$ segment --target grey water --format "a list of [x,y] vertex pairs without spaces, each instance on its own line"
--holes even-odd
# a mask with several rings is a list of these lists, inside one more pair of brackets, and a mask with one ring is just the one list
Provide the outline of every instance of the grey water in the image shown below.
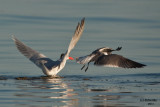
[[[14,106],[19,107],[23,106],[24,107],[159,107],[160,103],[160,13],[160,1],[158,0],[88,0],[78,0],[80,1],[72,0],[1,0],[0,3],[0,78],[0,107],[9,107]],[[85,29],[81,38],[70,55],[75,58],[81,56],[86,55],[98,48],[103,47],[117,48],[118,46],[122,46],[122,50],[115,53],[136,61],[147,65],[146,67],[139,69],[131,69],[113,68],[97,67],[91,64],[87,72],[80,70],[82,66],[72,61],[68,61],[65,67],[58,75],[63,78],[41,79],[16,80],[17,77],[40,77],[44,75],[40,69],[38,68],[22,55],[19,53],[11,39],[11,35],[15,35],[19,39],[29,46],[52,59],[57,60],[60,56],[60,54],[66,51],[77,24],[84,17],[86,18],[85,25]]]

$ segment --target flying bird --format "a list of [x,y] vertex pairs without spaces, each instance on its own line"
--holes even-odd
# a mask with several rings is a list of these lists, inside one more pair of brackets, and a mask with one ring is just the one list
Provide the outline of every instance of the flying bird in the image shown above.
[[58,72],[60,72],[64,67],[66,63],[66,62],[68,59],[73,60],[73,58],[71,57],[69,57],[69,55],[71,51],[75,46],[79,40],[82,35],[83,31],[84,31],[85,19],[84,17],[81,21],[81,23],[78,23],[78,24],[74,33],[74,35],[73,35],[68,48],[66,52],[61,54],[60,57],[60,59],[56,61],[54,61],[43,54],[29,47],[23,43],[14,36],[12,36],[13,41],[14,41],[17,48],[21,53],[36,65],[41,69],[42,69],[43,73],[48,76],[56,76]]
[[120,55],[114,54],[111,53],[114,51],[120,51],[122,47],[118,47],[117,49],[114,49],[106,47],[101,47],[103,48],[99,48],[94,51],[89,55],[84,56],[76,58],[76,62],[80,64],[83,64],[83,68],[82,66],[81,71],[86,65],[87,63],[87,66],[85,70],[86,71],[87,71],[89,66],[90,62],[94,62],[94,65],[108,67],[114,67],[129,68],[141,68],[145,66],[146,66],[146,65],[139,63],[124,57]]

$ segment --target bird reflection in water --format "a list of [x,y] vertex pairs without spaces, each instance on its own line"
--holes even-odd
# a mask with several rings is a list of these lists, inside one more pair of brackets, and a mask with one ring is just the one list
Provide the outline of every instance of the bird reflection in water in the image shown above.
[[[63,78],[53,78],[49,79],[44,79],[30,80],[28,81],[24,80],[16,81],[18,85],[16,86],[21,90],[17,92],[16,91],[15,96],[21,98],[26,98],[27,96],[27,99],[32,101],[32,104],[24,104],[27,105],[33,106],[38,104],[38,106],[40,102],[46,102],[51,105],[55,104],[60,105],[71,106],[69,105],[76,106],[77,106],[78,99],[77,99],[73,96],[77,96],[79,94],[75,93],[75,90],[69,87],[67,83],[63,82],[65,81],[61,79]],[[41,104],[44,106],[47,106],[45,105]]]

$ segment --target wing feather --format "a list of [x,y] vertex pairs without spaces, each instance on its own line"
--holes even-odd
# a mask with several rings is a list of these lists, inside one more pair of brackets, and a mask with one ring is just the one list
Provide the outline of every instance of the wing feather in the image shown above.
[[85,64],[91,61],[94,56],[95,58],[95,54],[90,54],[92,55],[88,55],[76,58],[76,62],[80,64]]
[[46,58],[46,56],[38,52],[27,46],[19,40],[14,36],[12,36],[13,41],[14,41],[16,46],[19,51],[20,52],[26,57],[29,59],[39,67],[41,68],[41,65],[40,62],[43,61],[38,59],[45,58]]
[[67,58],[69,55],[69,54],[71,51],[75,46],[79,40],[82,35],[83,31],[84,31],[85,19],[84,17],[81,21],[81,23],[78,23],[78,24],[75,31],[73,36],[70,42],[67,53]]
[[96,65],[108,67],[115,67],[130,68],[142,68],[142,67],[147,65],[142,64],[126,58],[122,56],[114,54],[110,54],[112,55],[103,55],[96,60],[98,61],[95,61],[94,65]]

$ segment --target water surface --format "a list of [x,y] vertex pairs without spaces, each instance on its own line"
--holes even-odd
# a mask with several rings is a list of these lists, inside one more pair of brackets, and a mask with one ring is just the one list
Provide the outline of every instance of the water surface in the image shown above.
[[[160,32],[159,34],[160,26],[160,18],[159,9],[160,1],[158,0],[133,0],[135,1],[127,0],[114,0],[110,1],[102,0],[84,0],[78,1],[70,0],[64,1],[66,0],[36,0],[32,1],[20,0],[16,0],[12,1],[8,0],[0,0],[0,57],[1,61],[0,66],[0,105],[4,107],[16,106],[37,107],[59,107],[57,106],[66,107],[73,107],[77,106],[82,107],[104,107],[108,106],[115,107],[159,107],[160,101],[160,75],[159,71],[160,59]],[[30,78],[34,77],[38,78],[44,75],[39,68],[38,68],[17,51],[11,38],[11,35],[14,35],[29,46],[51,58],[57,60],[60,54],[66,51],[67,48],[74,31],[77,24],[84,16],[86,20],[85,30],[80,40],[75,48],[71,53],[71,56],[76,57],[86,55],[98,48],[106,46],[106,47],[117,48],[118,46],[122,46],[122,50],[115,53],[147,65],[147,67],[140,69],[105,68],[101,67],[90,66],[87,72],[81,71],[80,69],[82,65],[77,64],[73,61],[68,61],[66,66],[58,75],[64,78],[40,79],[18,80],[14,78],[21,77],[25,77]]]

